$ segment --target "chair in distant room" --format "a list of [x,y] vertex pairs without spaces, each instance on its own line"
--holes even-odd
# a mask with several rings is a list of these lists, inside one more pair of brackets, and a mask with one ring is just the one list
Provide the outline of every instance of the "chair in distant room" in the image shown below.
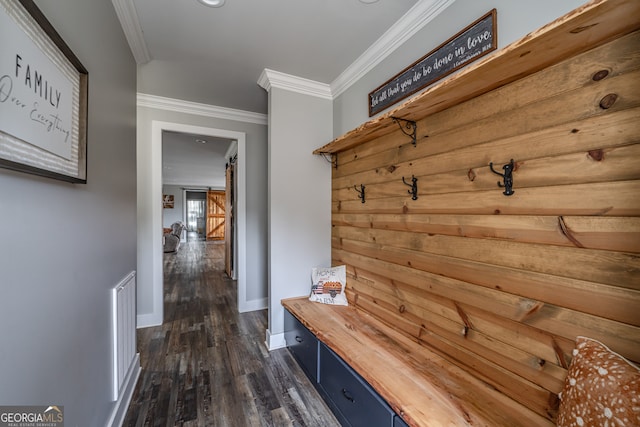
[[185,224],[179,221],[172,224],[169,232],[164,233],[163,238],[163,249],[164,253],[176,252],[179,247],[182,233],[186,228]]

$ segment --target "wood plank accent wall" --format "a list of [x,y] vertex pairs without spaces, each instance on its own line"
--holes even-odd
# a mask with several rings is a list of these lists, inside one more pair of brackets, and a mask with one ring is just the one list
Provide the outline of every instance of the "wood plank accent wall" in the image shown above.
[[[371,126],[368,138],[355,133],[318,150],[340,154],[332,178],[332,264],[347,264],[349,303],[378,317],[539,414],[553,421],[577,335],[598,339],[632,361],[640,362],[640,94],[640,32],[634,32],[447,108],[415,118],[417,122],[417,143],[415,147],[387,116],[384,133]],[[489,170],[490,161],[499,168],[514,158],[514,195],[506,197],[496,183],[502,179]],[[412,200],[402,179],[418,178],[418,200]],[[366,200],[363,204],[353,186],[365,185]],[[435,92],[440,99],[446,98],[446,89]],[[602,69],[608,73],[602,80],[595,77]],[[419,106],[405,111],[429,110]]]

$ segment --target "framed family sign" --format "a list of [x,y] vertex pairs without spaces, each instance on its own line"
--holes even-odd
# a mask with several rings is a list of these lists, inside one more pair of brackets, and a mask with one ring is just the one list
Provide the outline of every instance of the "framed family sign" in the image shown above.
[[80,62],[32,0],[0,0],[0,167],[11,169],[76,183],[86,183],[87,139],[87,105],[88,73]]

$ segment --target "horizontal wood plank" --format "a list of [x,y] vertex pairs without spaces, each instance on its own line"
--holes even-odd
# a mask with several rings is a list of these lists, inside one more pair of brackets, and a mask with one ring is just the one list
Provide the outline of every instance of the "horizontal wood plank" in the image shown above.
[[[479,356],[478,360],[496,364],[538,386],[557,394],[562,388],[566,371],[555,360],[555,356],[546,363],[547,359],[540,358],[529,351],[514,346],[506,340],[499,340],[504,335],[487,335],[481,327],[477,327],[471,316],[452,300],[435,296],[418,293],[411,294],[412,299],[401,299],[378,288],[371,287],[355,278],[350,283],[351,289],[357,297],[356,305],[364,307],[364,301],[377,307],[383,318],[388,313],[394,313],[389,323],[396,324],[393,320],[400,316],[413,327],[406,331],[418,340],[426,328],[436,334]],[[495,334],[495,327],[488,330]],[[429,326],[425,328],[425,320]]]
[[407,265],[420,270],[491,289],[495,289],[542,303],[548,304],[573,310],[640,327],[640,315],[636,308],[640,303],[640,291],[613,286],[606,286],[586,280],[579,280],[519,269],[490,265],[474,261],[466,261],[459,258],[428,254],[417,254],[411,251],[386,247],[382,250],[374,244],[356,243],[344,240],[340,243],[334,242],[334,248],[400,265]]
[[[454,307],[461,307],[469,321],[470,329],[480,330],[496,339],[501,340],[518,349],[534,355],[539,358],[566,368],[572,357],[573,341],[538,329],[517,321],[513,321],[491,311],[454,301]],[[407,302],[419,304],[424,303],[426,308],[433,302],[446,306],[446,301],[453,301],[450,299],[397,280],[391,279],[359,267],[347,266],[349,280],[356,280],[355,285],[361,288],[370,288],[374,291],[388,294],[404,300],[395,307],[393,313],[399,313],[406,309],[401,308]],[[351,303],[357,306],[357,293],[354,286],[350,283],[347,290],[352,298]],[[458,320],[465,322],[458,313]],[[426,323],[419,325],[427,329]]]
[[640,249],[640,217],[539,216],[515,215],[445,215],[413,214],[333,214],[332,225],[423,233],[474,238],[491,238],[526,243],[534,243],[638,253]]
[[341,176],[334,176],[332,187],[335,189],[348,188],[361,184],[369,185],[394,180],[400,182],[402,177],[435,175],[460,170],[465,171],[462,182],[467,183],[479,173],[475,169],[487,169],[491,161],[498,167],[511,159],[520,162],[551,158],[570,154],[581,153],[592,158],[603,158],[604,150],[639,143],[640,125],[637,119],[640,115],[640,108],[633,108],[616,113],[599,116],[580,121],[566,123],[542,130],[479,144],[471,145],[431,156],[415,157],[411,159],[380,159],[375,157],[365,158],[353,163],[349,171]]
[[453,236],[430,235],[422,233],[347,227],[333,227],[332,234],[344,246],[347,241],[353,241],[352,248],[358,243],[364,243],[360,246],[387,253],[396,253],[404,264],[412,265],[413,261],[424,255],[438,255],[485,264],[500,266],[563,277],[601,283],[640,291],[640,255],[625,253],[522,243],[491,239],[471,239]]
[[[487,350],[483,351],[478,347],[471,346],[476,352],[466,348],[470,343],[462,341],[455,334],[451,333],[435,324],[430,323],[430,328],[420,328],[417,340],[431,348],[438,350],[441,355],[459,367],[472,373],[501,392],[509,392],[509,397],[533,410],[541,416],[547,416],[551,419],[557,409],[557,398],[549,391],[528,381],[524,377],[511,372],[505,367],[483,357],[479,353],[507,364],[506,359]],[[380,302],[374,302],[363,296],[358,301],[358,307],[369,313],[373,314],[387,324],[392,326],[401,331],[407,328],[411,329],[413,325],[405,316],[400,316],[383,308]],[[554,405],[549,405],[550,400]]]
[[409,195],[382,199],[375,199],[362,204],[359,200],[333,201],[332,212],[339,213],[364,213],[397,214],[404,213],[437,214],[531,215],[582,216],[588,215],[627,216],[640,217],[640,181],[622,181],[618,182],[543,187],[519,189],[515,186],[515,194],[510,197],[503,196],[503,190],[497,187],[492,191],[462,192],[450,194],[423,196],[414,201]]
[[[637,160],[640,156],[640,143],[634,145],[576,153],[567,155],[514,162],[513,183],[519,188],[544,187],[560,184],[565,185],[640,179],[640,169],[637,164]],[[495,189],[499,181],[501,185],[503,180],[492,171],[489,165],[481,168],[463,169],[435,175],[414,175],[404,180],[410,183],[412,177],[416,176],[420,195],[427,196],[435,194],[445,194],[458,192],[479,191]],[[366,201],[408,194],[407,185],[403,180],[395,178],[379,184],[366,184]],[[351,200],[357,192],[356,187],[333,189],[332,200]],[[492,167],[502,174],[501,164]]]
[[[436,134],[430,131],[428,137],[421,138],[415,147],[408,144],[408,138],[404,136],[404,145],[392,147],[385,152],[381,146],[377,154],[366,157],[359,157],[357,161],[338,167],[334,172],[337,177],[368,169],[368,165],[396,164],[472,146],[534,133],[546,129],[569,123],[579,123],[636,108],[640,103],[640,88],[636,83],[640,78],[640,69],[629,73],[604,79],[596,85],[589,85],[568,93],[561,93],[554,97],[530,104],[463,125],[457,126],[451,125],[448,131]],[[612,106],[604,110],[600,105],[602,99],[609,94],[614,94],[618,97]],[[521,90],[511,93],[504,93],[505,97],[520,97]],[[577,125],[571,130],[579,130],[581,126]],[[574,108],[565,108],[571,104]],[[528,90],[536,90],[534,86]]]
[[607,343],[618,352],[631,360],[640,361],[640,348],[637,344],[640,340],[640,328],[567,309],[562,310],[555,306],[493,289],[475,285],[467,282],[445,277],[425,271],[333,248],[333,258],[344,264],[374,272],[380,275],[387,275],[397,280],[443,297],[452,299],[463,304],[488,310],[510,320],[527,324],[558,336],[572,340],[579,335],[589,336]]

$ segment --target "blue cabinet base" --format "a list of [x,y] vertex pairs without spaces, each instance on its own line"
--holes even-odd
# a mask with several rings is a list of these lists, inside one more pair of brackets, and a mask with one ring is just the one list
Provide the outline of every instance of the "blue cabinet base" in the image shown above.
[[318,380],[319,341],[312,333],[293,316],[289,312],[285,310],[285,338],[286,344],[292,354],[305,373],[315,385]]
[[287,346],[296,360],[318,391],[343,427],[407,427],[404,422],[363,378],[329,348],[321,342],[303,325],[285,309],[285,337]]
[[351,427],[360,427],[383,426],[392,427],[394,413],[384,400],[349,366],[337,355],[321,342],[320,347],[320,376],[319,383],[321,388],[347,421]]

